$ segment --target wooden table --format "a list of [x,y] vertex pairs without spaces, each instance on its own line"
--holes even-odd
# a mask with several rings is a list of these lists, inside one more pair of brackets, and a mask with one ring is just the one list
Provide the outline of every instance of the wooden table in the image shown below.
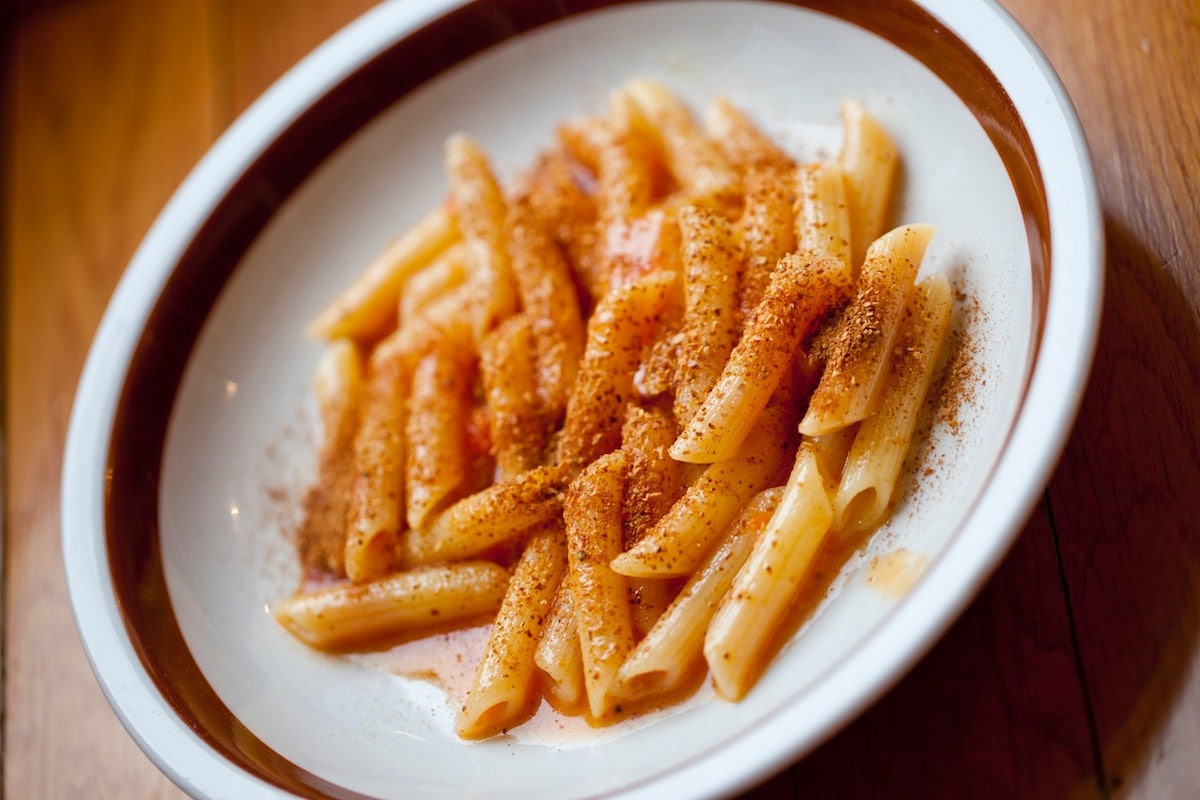
[[[756,797],[1200,797],[1200,238],[1200,7],[1192,0],[1004,0],[1059,71],[1078,108],[1094,154],[1106,224],[1108,285],[1097,362],[1075,433],[1044,497],[1010,556],[946,638],[884,699],[825,746],[752,794]],[[63,442],[73,391],[93,332],[120,272],[163,203],[221,130],[277,76],[370,3],[315,0],[62,0],[27,6],[8,33],[3,112],[6,292],[6,492],[3,785],[11,798],[176,798],[182,796],[123,733],[85,663],[71,620],[60,563],[58,493]]]

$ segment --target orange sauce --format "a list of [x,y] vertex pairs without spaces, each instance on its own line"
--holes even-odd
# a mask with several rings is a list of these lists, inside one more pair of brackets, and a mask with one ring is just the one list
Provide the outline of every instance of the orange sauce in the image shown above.
[[491,628],[490,623],[412,639],[383,650],[347,654],[350,659],[375,669],[408,678],[429,682],[445,692],[452,701],[461,701],[472,683],[477,664],[482,656]]
[[899,548],[892,551],[872,558],[866,568],[866,584],[884,596],[893,599],[898,599],[908,592],[919,578],[928,562],[928,556],[913,553],[906,548]]

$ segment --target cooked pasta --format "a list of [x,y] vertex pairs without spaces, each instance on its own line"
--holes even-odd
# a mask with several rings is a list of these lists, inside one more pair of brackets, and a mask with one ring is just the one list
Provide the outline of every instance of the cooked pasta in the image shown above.
[[349,284],[308,327],[326,343],[315,378],[323,430],[318,461],[322,493],[312,493],[299,550],[313,582],[275,606],[282,627],[312,647],[329,650],[377,646],[491,618],[491,631],[468,692],[456,699],[458,735],[484,739],[521,725],[542,702],[600,725],[689,692],[707,671],[720,695],[733,701],[748,693],[778,647],[787,617],[812,587],[814,561],[826,541],[848,548],[886,522],[949,327],[953,294],[944,276],[917,281],[932,225],[890,225],[898,153],[881,125],[856,103],[843,105],[843,145],[833,161],[799,163],[744,111],[720,98],[701,125],[685,101],[660,84],[634,79],[614,92],[604,114],[567,121],[528,172],[509,181],[495,171],[482,144],[462,133],[447,138],[444,159],[448,197]]

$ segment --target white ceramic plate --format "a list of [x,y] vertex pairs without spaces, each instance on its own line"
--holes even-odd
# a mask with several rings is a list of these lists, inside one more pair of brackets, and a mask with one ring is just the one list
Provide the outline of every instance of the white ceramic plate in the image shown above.
[[[289,73],[233,126],[181,187],[137,253],[103,321],[79,388],[64,471],[63,530],[68,580],[82,638],[100,683],[132,735],[164,771],[197,797],[644,797],[720,795],[745,787],[817,745],[902,675],[958,614],[1010,546],[1059,454],[1083,388],[1097,325],[1101,285],[1099,217],[1083,140],[1065,95],[1039,53],[1004,13],[991,4],[671,2],[569,10],[602,3],[491,5],[436,1],[384,4],[342,32]],[[864,104],[894,136],[905,162],[896,222],[929,221],[939,227],[922,272],[944,271],[980,304],[981,314],[965,315],[980,376],[956,436],[937,426],[921,465],[939,466],[921,489],[905,491],[891,521],[846,568],[829,598],[741,704],[711,700],[705,690],[686,706],[598,731],[546,713],[500,740],[465,745],[453,736],[451,700],[435,685],[396,676],[397,654],[351,659],[314,654],[283,633],[265,611],[297,586],[298,572],[287,536],[303,485],[313,477],[315,432],[310,383],[319,347],[302,334],[305,323],[378,251],[446,193],[439,156],[445,135],[463,129],[479,140],[508,178],[550,142],[555,122],[602,107],[609,90],[633,75],[659,79],[699,106],[726,94],[768,129],[808,153],[836,146],[839,101],[850,97]],[[906,563],[908,592],[881,592],[868,582],[870,558],[891,555]]]

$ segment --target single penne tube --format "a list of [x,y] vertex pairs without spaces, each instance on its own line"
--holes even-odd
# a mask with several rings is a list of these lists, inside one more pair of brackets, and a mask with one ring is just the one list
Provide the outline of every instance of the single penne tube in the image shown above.
[[377,578],[393,569],[398,537],[404,526],[405,488],[405,431],[409,379],[401,360],[390,353],[377,351],[369,361],[358,429],[354,441],[354,483],[351,492],[343,557],[345,573],[352,580],[358,582]]
[[345,336],[361,343],[377,340],[395,324],[398,298],[404,282],[431,262],[461,238],[455,217],[444,203],[430,212],[407,233],[389,244],[386,249],[308,325],[308,334],[316,338],[331,339]]
[[633,377],[643,348],[655,331],[660,313],[678,284],[678,276],[673,272],[660,270],[612,290],[600,302],[588,322],[585,351],[568,404],[563,427],[558,441],[557,462],[576,470],[620,446],[621,427],[627,404],[633,393]]
[[845,177],[851,236],[851,264],[856,267],[862,260],[870,244],[886,230],[888,212],[898,164],[898,154],[894,144],[882,126],[859,104],[848,100],[842,106],[843,141],[838,160]]
[[935,274],[918,284],[902,324],[876,412],[862,422],[850,448],[834,502],[837,527],[840,531],[868,530],[877,526],[885,517],[931,381],[950,322],[952,301],[949,283],[943,275]]
[[616,704],[611,692],[619,667],[633,647],[633,634],[625,578],[611,569],[610,562],[622,550],[622,511],[628,455],[617,449],[601,457],[586,467],[568,487],[563,504],[563,519],[568,543],[568,577],[575,606],[575,614],[583,662],[584,682],[590,713],[594,719],[603,719],[612,712]]
[[472,685],[458,714],[457,727],[459,735],[468,739],[486,738],[509,727],[531,712],[537,689],[534,655],[553,603],[557,588],[566,570],[566,542],[562,529],[554,528],[533,535],[524,549],[510,580],[483,654],[477,666]]
[[763,411],[752,431],[734,457],[710,465],[660,520],[640,541],[613,560],[613,570],[630,577],[674,577],[690,575],[703,560],[717,539],[737,515],[749,499],[762,490],[778,483],[795,447],[794,419],[788,411],[779,407],[771,407]]
[[449,248],[426,267],[412,275],[403,285],[400,295],[398,315],[398,325],[402,326],[414,317],[434,300],[461,286],[464,282],[467,274],[465,248],[460,242]]
[[505,199],[485,154],[473,140],[461,133],[448,138],[445,147],[445,167],[455,205],[455,214],[465,244],[472,300],[472,329],[477,341],[500,322],[516,311],[518,306],[517,288],[508,250],[506,227],[507,208]]
[[703,651],[718,693],[728,699],[737,700],[744,696],[763,667],[771,645],[789,608],[808,575],[811,564],[832,523],[833,513],[824,482],[810,448],[803,443],[797,451],[795,464],[778,505],[711,621],[706,634]]
[[284,628],[311,647],[328,650],[338,650],[367,645],[494,613],[500,607],[509,578],[507,571],[492,562],[464,562],[448,566],[426,567],[397,573],[365,583],[338,585],[296,595],[281,602],[273,610],[274,617]]
[[746,172],[752,168],[772,164],[791,167],[791,158],[742,111],[724,97],[719,97],[710,105],[705,117],[705,128],[710,138],[715,141],[729,163],[742,172]]
[[738,173],[726,160],[724,155],[714,142],[707,137],[697,123],[687,105],[665,87],[646,80],[638,79],[627,83],[624,89],[637,105],[646,121],[661,143],[669,171],[694,200],[721,203],[736,203],[740,196],[741,190]]
[[927,245],[935,232],[932,225],[917,224],[896,228],[873,243],[859,274],[854,295],[835,322],[828,341],[824,370],[800,425],[800,432],[811,437],[828,433],[864,419],[873,411],[892,351],[897,332]]
[[848,275],[852,275],[857,263],[852,262],[850,221],[844,179],[841,167],[835,163],[818,162],[804,166],[797,172],[797,210],[795,222],[797,248],[800,252],[817,257],[838,259],[845,265]]
[[536,349],[537,365],[537,391],[549,418],[557,421],[565,410],[584,350],[585,329],[570,269],[561,251],[540,224],[527,204],[517,200],[509,206],[509,222],[510,252],[522,307],[529,318]]
[[[676,426],[672,413],[663,404],[646,409],[631,405],[627,411],[622,433],[622,448],[629,456],[623,512],[624,547],[628,548],[641,539],[666,513],[683,492],[682,464],[669,457],[668,450],[676,435]],[[637,636],[643,636],[667,606],[669,599],[667,581],[653,578],[633,578],[628,581],[633,625]]]
[[596,155],[597,202],[599,218],[605,225],[639,216],[648,211],[655,198],[656,173],[660,171],[659,157],[639,108],[629,94],[621,89],[611,95],[609,113]]
[[631,404],[627,410],[622,432],[622,448],[629,456],[627,483],[623,510],[625,538],[624,546],[628,547],[640,540],[674,504],[683,491],[682,465],[669,456],[668,450],[676,435],[676,424],[671,412],[663,406],[653,406],[645,409]]
[[790,254],[782,259],[774,272],[763,299],[748,322],[719,379],[671,448],[671,456],[679,460],[696,463],[711,463],[730,458],[738,451],[791,364],[800,344],[815,321],[837,304],[845,292],[844,273],[840,262],[832,259],[805,260]]
[[572,594],[569,580],[560,581],[553,605],[534,654],[534,661],[542,675],[543,692],[551,706],[563,713],[576,714],[581,712],[586,699],[583,674],[582,656]]
[[787,161],[772,160],[751,165],[744,178],[744,205],[739,224],[741,232],[741,259],[743,268],[739,301],[739,321],[742,325],[750,318],[760,302],[769,284],[771,275],[781,258],[794,250],[796,245],[794,217],[795,167]]
[[296,534],[297,549],[301,563],[307,568],[339,577],[345,576],[344,557],[347,518],[355,476],[354,461],[355,455],[354,442],[364,386],[364,369],[358,347],[349,338],[339,338],[328,343],[322,351],[314,376],[315,395],[322,426],[321,443],[318,451],[317,480],[305,495],[305,517]]
[[497,482],[506,482],[542,463],[547,446],[548,416],[538,398],[534,336],[529,315],[523,312],[507,320],[484,338],[480,356],[480,369],[496,467]]
[[738,330],[736,325],[740,264],[732,225],[711,211],[697,206],[689,205],[680,209],[679,218],[682,252],[684,299],[685,303],[676,369],[674,415],[681,425],[686,425],[718,379],[737,341]]
[[566,475],[562,468],[548,466],[535,468],[508,482],[494,485],[461,499],[434,517],[429,524],[422,528],[408,530],[400,543],[403,561],[410,565],[426,564],[470,558],[483,554],[495,547],[517,540],[533,528],[554,521],[561,512],[563,491]]
[[618,670],[617,692],[622,698],[634,700],[671,692],[679,688],[703,661],[703,648],[706,630],[718,606],[779,502],[784,488],[776,487],[759,493],[745,506],[708,556],[692,575],[678,595]]
[[467,482],[470,471],[470,455],[468,451],[467,429],[463,422],[470,415],[473,404],[473,387],[477,359],[474,350],[458,346],[453,341],[441,340],[420,360],[412,373],[408,416],[405,430],[406,448],[405,488],[406,516],[409,528],[421,528],[430,516],[455,499]]

